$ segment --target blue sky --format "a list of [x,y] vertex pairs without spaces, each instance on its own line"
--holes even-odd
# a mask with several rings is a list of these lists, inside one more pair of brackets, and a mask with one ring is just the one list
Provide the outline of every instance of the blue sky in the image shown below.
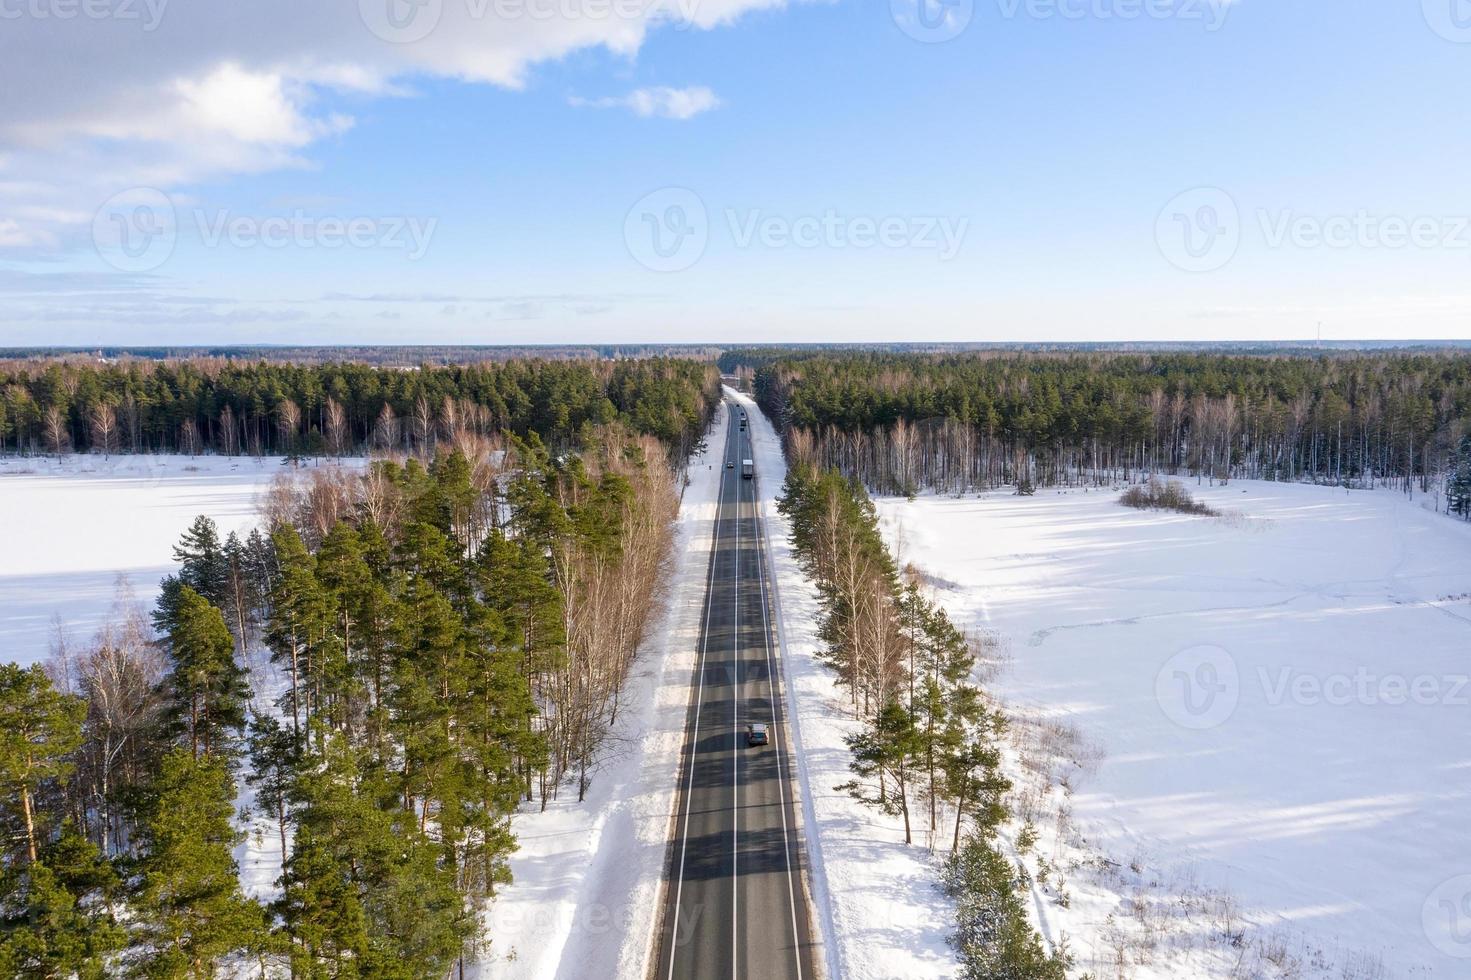
[[[0,343],[527,343],[824,340],[1246,339],[1324,337],[1466,337],[1471,300],[1471,196],[1466,193],[1471,6],[1462,0],[1242,0],[1224,7],[1212,0],[984,0],[924,9],[944,41],[925,43],[910,0],[770,5],[763,0],[680,0],[696,24],[586,15],[585,0],[563,0],[551,20],[508,25],[491,13],[460,23],[452,0],[432,33],[409,44],[381,44],[351,7],[300,21],[292,6],[224,30],[204,12],[158,1],[158,26],[11,18],[9,98],[0,95]],[[350,222],[360,233],[337,248],[312,247]],[[116,235],[141,233],[148,250],[129,256]]]

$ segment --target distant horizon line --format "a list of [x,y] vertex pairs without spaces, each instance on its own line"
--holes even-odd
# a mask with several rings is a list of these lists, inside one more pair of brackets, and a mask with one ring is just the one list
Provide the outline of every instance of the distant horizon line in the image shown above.
[[163,342],[138,342],[119,344],[0,345],[0,358],[26,353],[94,353],[148,351],[207,351],[268,350],[276,351],[391,350],[462,350],[477,351],[558,350],[707,349],[724,351],[748,349],[886,349],[1015,349],[1129,347],[1152,348],[1206,348],[1210,347],[1328,349],[1439,347],[1471,347],[1471,338],[1438,339],[1430,338],[1396,339],[1383,338],[1329,339],[1278,338],[1249,340],[1243,339],[1168,340],[1150,339],[972,341],[938,340],[933,341],[891,340],[851,341],[760,341],[728,342],[716,340],[674,341],[632,341],[486,344],[446,342],[394,343],[390,342],[334,343],[247,342],[207,344]]

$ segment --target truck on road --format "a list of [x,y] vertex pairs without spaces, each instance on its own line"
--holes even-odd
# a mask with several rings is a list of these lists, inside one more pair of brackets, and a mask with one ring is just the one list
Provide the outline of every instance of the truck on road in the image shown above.
[[743,479],[752,479],[754,474],[754,461],[751,459],[743,459],[741,466],[741,474]]

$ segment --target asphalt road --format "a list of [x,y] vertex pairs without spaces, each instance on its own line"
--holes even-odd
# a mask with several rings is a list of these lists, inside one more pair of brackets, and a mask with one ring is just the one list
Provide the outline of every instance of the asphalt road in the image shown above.
[[[769,597],[764,550],[754,499],[755,481],[741,479],[741,459],[752,458],[748,432],[739,429],[740,408],[727,404],[731,416],[723,461],[734,461],[734,468],[723,468],[715,545],[711,559],[697,670],[694,678],[669,862],[656,977],[707,980],[726,977],[770,980],[817,977],[815,950],[801,875],[803,855],[795,818],[794,793]],[[771,744],[748,748],[744,731],[750,722],[771,725]]]

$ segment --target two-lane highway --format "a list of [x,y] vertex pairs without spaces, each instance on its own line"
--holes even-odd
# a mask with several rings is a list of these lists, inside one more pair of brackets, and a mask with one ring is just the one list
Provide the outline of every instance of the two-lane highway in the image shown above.
[[[802,875],[803,854],[798,832],[786,728],[761,526],[755,499],[755,480],[741,479],[742,460],[754,457],[738,405],[726,404],[729,418],[715,531],[674,826],[656,973],[657,980],[737,978],[816,978],[818,974]],[[748,747],[745,728],[754,722],[769,725],[770,744]]]

